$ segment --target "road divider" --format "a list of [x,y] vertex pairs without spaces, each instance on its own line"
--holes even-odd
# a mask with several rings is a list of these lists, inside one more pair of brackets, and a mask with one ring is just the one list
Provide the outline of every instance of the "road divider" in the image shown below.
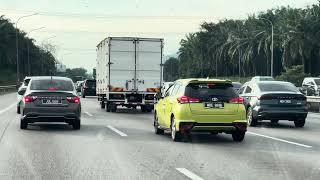
[[127,134],[124,133],[110,125],[107,126],[107,127],[118,134],[123,137],[127,137]]
[[93,116],[91,113],[87,112],[85,112],[85,114],[91,117]]
[[0,115],[4,113],[12,108],[17,104],[15,103],[12,104],[6,108],[2,110],[0,110]]
[[278,141],[286,143],[295,145],[307,148],[312,148],[312,146],[307,145],[303,144],[290,141],[274,137],[265,135],[252,132],[247,132],[247,134],[249,134],[262,137]]
[[193,180],[205,180],[192,172],[184,168],[177,168],[175,169],[189,178]]

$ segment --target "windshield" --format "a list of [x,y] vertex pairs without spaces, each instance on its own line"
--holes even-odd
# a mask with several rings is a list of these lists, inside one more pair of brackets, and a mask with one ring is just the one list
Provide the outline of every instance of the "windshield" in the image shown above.
[[298,90],[294,85],[287,83],[259,83],[258,85],[259,89],[263,92],[274,91],[282,91],[297,92]]
[[62,91],[73,91],[74,86],[73,85],[71,81],[64,80],[50,79],[43,79],[39,80],[33,80],[31,81],[30,90],[45,90]]
[[318,85],[320,85],[320,79],[314,79],[315,83]]

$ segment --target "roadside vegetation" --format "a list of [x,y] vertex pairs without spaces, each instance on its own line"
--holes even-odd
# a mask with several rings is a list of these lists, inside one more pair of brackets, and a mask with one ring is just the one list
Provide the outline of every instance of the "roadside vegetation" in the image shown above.
[[210,22],[205,22],[200,25],[200,31],[198,32],[187,34],[185,38],[181,40],[178,58],[171,58],[165,63],[164,71],[166,81],[172,81],[178,78],[195,77],[249,77],[257,75],[270,75],[271,43],[271,22],[274,27],[274,75],[279,79],[291,81],[297,85],[301,85],[301,79],[307,75],[314,76],[320,76],[320,1],[318,3],[304,9],[285,7],[269,10],[255,15],[251,15],[243,20],[226,19],[216,23]]
[[[29,53],[30,57],[30,75],[52,75],[56,73],[56,69],[55,67],[56,61],[54,55],[50,52],[48,48],[44,47],[40,47],[34,44],[34,39],[29,38],[25,32],[18,29],[19,49],[19,55],[20,79],[23,79],[28,73],[28,56],[27,45],[29,44],[30,49]],[[3,16],[0,16],[0,85],[7,85],[16,83],[16,69],[17,65],[16,60],[16,33],[17,29],[13,26],[15,25]]]

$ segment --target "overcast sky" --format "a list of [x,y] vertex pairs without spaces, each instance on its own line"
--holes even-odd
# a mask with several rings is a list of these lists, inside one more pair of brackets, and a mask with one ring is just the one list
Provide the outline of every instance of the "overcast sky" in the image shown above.
[[[45,27],[43,30],[32,32],[29,36],[35,39],[38,44],[42,42],[48,42],[54,44],[57,48],[56,57],[69,67],[83,67],[91,71],[96,63],[96,57],[95,46],[104,38],[110,36],[128,36],[165,38],[165,54],[172,54],[178,51],[180,41],[187,33],[199,30],[199,23],[206,21],[216,21],[226,18],[244,18],[249,14],[255,13],[280,6],[305,7],[312,4],[317,3],[317,0],[0,0],[0,14],[5,16],[15,22],[19,17],[37,12],[41,14],[23,19],[18,24],[19,28],[27,32],[36,28]],[[56,36],[48,40],[45,39]]]

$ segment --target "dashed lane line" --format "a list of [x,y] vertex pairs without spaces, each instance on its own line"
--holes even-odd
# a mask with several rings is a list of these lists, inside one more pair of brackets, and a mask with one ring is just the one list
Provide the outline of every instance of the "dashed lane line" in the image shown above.
[[87,112],[84,113],[91,117],[93,117],[93,115],[91,113]]
[[123,137],[127,137],[128,135],[124,133],[110,125],[107,126],[107,127],[118,134]]
[[262,137],[278,141],[286,143],[295,145],[307,148],[312,148],[312,146],[303,144],[290,141],[274,137],[265,135],[252,132],[246,132],[249,134]]
[[176,168],[176,170],[183,174],[192,180],[205,180],[192,172],[184,168]]
[[0,115],[4,113],[12,108],[17,104],[15,103],[12,104],[6,108],[2,110],[0,110]]

